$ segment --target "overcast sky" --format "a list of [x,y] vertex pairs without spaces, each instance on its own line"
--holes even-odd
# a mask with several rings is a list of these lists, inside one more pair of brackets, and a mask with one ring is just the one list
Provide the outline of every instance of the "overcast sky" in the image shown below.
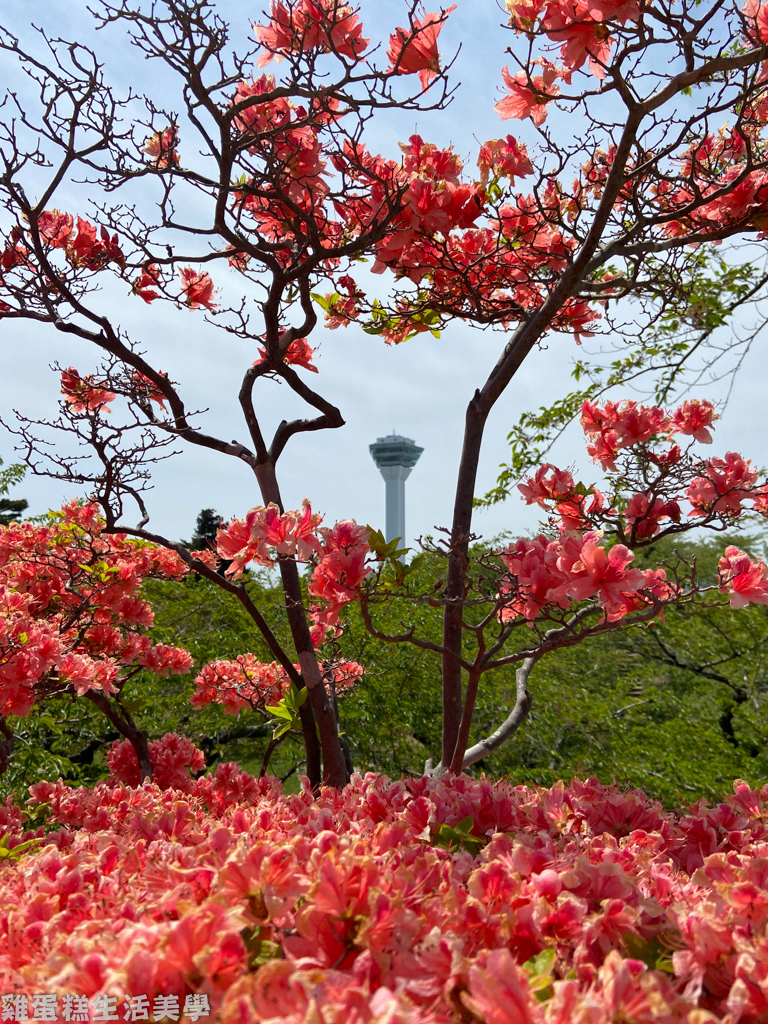
[[[305,495],[328,520],[351,518],[384,528],[384,483],[370,457],[367,445],[393,430],[414,439],[425,451],[405,486],[408,540],[450,524],[466,403],[497,360],[505,335],[479,332],[457,322],[437,340],[426,334],[393,348],[353,327],[333,332],[319,328],[310,341],[319,345],[317,387],[342,410],[345,428],[293,437],[278,467],[285,506],[297,507]],[[437,114],[385,114],[370,125],[369,148],[390,157],[397,157],[397,143],[415,131],[441,145],[451,143],[472,167],[479,143],[512,132],[524,140],[532,138],[528,124],[501,121],[492,108],[499,97],[505,47],[515,45],[515,37],[499,28],[503,14],[492,0],[460,0],[441,35],[441,51],[448,56],[461,47],[451,78],[461,85],[451,106]],[[112,316],[181,387],[188,408],[210,408],[200,425],[221,437],[246,440],[236,398],[242,374],[257,354],[206,324],[202,313],[155,302],[150,308],[121,288],[104,296]],[[225,517],[241,516],[261,499],[247,467],[221,455],[188,449],[158,469],[149,499],[151,527],[171,538],[190,537],[199,509],[211,506]],[[7,322],[2,325],[3,373],[0,385],[0,412],[9,423],[14,408],[31,417],[54,416],[60,379],[47,368],[54,360],[90,373],[98,361],[87,345]],[[489,419],[477,493],[490,489],[507,454],[505,434],[523,410],[550,404],[570,388],[569,370],[578,351],[572,338],[555,337],[528,359]],[[713,455],[737,449],[760,465],[768,464],[768,442],[764,425],[768,379],[761,341],[746,359],[717,432]],[[117,34],[98,33],[94,40],[116,89],[159,87],[165,104],[173,83],[119,42]],[[91,39],[91,21],[83,1],[48,0],[34,7],[35,15],[63,38]],[[538,517],[514,499],[476,516],[475,530],[487,537],[532,529]],[[258,394],[259,410],[267,427],[300,408],[284,386],[263,380]],[[77,493],[53,480],[29,479],[12,495],[27,497],[33,515]],[[577,474],[590,483],[597,474],[585,457],[580,431],[573,429],[556,447],[550,458],[561,466],[576,464]],[[378,39],[398,24],[398,4],[363,3],[366,34]],[[27,0],[3,0],[0,22],[22,36],[29,36],[30,6]],[[248,34],[250,21],[259,20],[259,8],[230,1],[220,6],[232,20],[234,44]],[[6,463],[15,460],[11,435],[0,431],[0,455]],[[0,74],[9,87],[19,76],[8,59],[1,59]],[[700,392],[718,402],[724,399],[724,385],[712,385]],[[553,122],[561,133],[572,132],[579,122],[563,117]],[[376,285],[384,290],[389,281],[379,277]]]

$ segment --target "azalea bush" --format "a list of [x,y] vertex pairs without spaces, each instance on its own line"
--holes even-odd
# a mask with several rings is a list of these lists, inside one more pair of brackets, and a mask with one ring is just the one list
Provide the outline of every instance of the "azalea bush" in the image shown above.
[[[112,751],[107,762],[136,763],[123,781],[151,778],[156,769],[153,745],[132,717],[129,683],[142,668],[157,677],[190,674],[194,663],[190,654],[180,647],[154,642],[148,634],[155,618],[150,604],[143,596],[142,585],[146,579],[182,580],[190,569],[175,551],[119,534],[106,534],[97,505],[72,503],[50,517],[50,524],[14,523],[0,529],[0,631],[0,703],[4,741],[2,752],[6,768],[16,739],[6,723],[11,716],[22,720],[35,705],[86,697],[127,740]],[[303,700],[284,669],[276,663],[264,664],[248,653],[234,661],[216,660],[206,664],[196,678],[192,704],[201,706],[216,700],[232,715],[245,706],[258,710],[266,719],[268,706],[282,721],[268,749],[264,771],[276,743],[293,726],[298,726],[298,712]],[[334,695],[352,686],[363,670],[358,664],[335,657],[323,663]],[[215,564],[215,556],[207,550],[196,554],[202,563]],[[298,666],[287,666],[298,679]]]
[[[141,1020],[142,1007],[157,1020],[169,1009],[172,1019],[305,1024],[310,1020],[354,1020],[364,1024],[447,1024],[480,1021],[490,1024],[722,1024],[759,1024],[768,1015],[768,962],[765,942],[768,793],[736,782],[732,797],[712,808],[702,802],[677,813],[665,812],[640,791],[623,792],[592,780],[540,790],[463,776],[401,780],[355,775],[346,789],[284,795],[276,779],[255,779],[229,764],[180,789],[128,788],[116,780],[87,790],[40,782],[26,813],[8,801],[0,813],[0,982],[8,1019],[40,1019],[41,997],[91,1020],[108,999],[120,1019]],[[169,765],[185,761],[168,736]]]
[[[0,321],[26,320],[91,345],[104,361],[97,369],[61,364],[59,419],[20,420],[16,428],[32,469],[83,487],[85,516],[102,515],[101,534],[173,548],[185,566],[237,597],[267,646],[271,661],[247,651],[199,667],[195,700],[271,715],[274,742],[300,731],[311,785],[345,785],[353,767],[338,725],[337,693],[355,683],[365,666],[344,663],[334,646],[347,604],[357,602],[374,637],[430,651],[441,664],[443,742],[430,772],[461,771],[514,732],[531,706],[526,678],[541,655],[611,629],[649,624],[671,603],[697,600],[703,586],[684,562],[642,569],[632,566],[636,549],[696,526],[719,530],[733,526],[744,510],[764,514],[765,488],[741,453],[705,458],[693,446],[709,441],[715,406],[701,399],[677,405],[587,400],[580,411],[592,458],[610,476],[607,488],[578,482],[571,471],[541,464],[520,489],[551,516],[549,532],[488,553],[475,574],[468,558],[478,462],[487,418],[523,361],[553,332],[581,338],[616,330],[615,310],[632,301],[636,334],[623,324],[622,342],[643,345],[655,324],[712,321],[702,286],[714,248],[729,239],[761,239],[766,225],[766,15],[759,3],[668,7],[630,2],[508,4],[511,49],[497,114],[528,123],[530,143],[509,134],[482,143],[471,165],[458,152],[412,133],[396,155],[372,152],[368,122],[382,109],[411,112],[442,108],[450,95],[449,64],[439,51],[454,8],[431,13],[409,3],[380,48],[364,34],[362,12],[336,0],[275,0],[254,29],[255,51],[231,54],[227,25],[210,7],[174,0],[149,8],[121,0],[96,5],[96,25],[108,32],[126,31],[138,55],[163,61],[178,84],[181,115],[166,106],[167,96],[122,96],[89,46],[47,39],[43,57],[3,32],[0,44],[9,64],[24,69],[38,99],[9,92],[0,129],[2,221]],[[326,525],[308,500],[294,511],[283,505],[277,471],[280,455],[298,434],[342,427],[343,414],[314,383],[316,331],[355,325],[393,345],[458,321],[505,333],[497,364],[471,391],[451,526],[437,546],[446,569],[427,591],[414,589],[397,542],[350,520]],[[146,312],[150,335],[156,303],[185,307],[246,345],[241,386],[242,439],[229,440],[187,408],[182,385],[118,323],[103,283]],[[261,502],[223,527],[206,559],[152,530],[146,493],[154,466],[179,441],[234,459],[255,478]],[[517,700],[505,724],[471,743],[473,713],[484,674],[508,664],[519,664]],[[768,601],[767,567],[730,545],[712,582],[735,607]],[[286,645],[238,578],[253,561],[280,574],[291,638]],[[394,634],[377,625],[377,601],[403,598],[443,608],[443,639],[426,639],[407,623]],[[304,403],[309,414],[282,420],[268,439],[259,416],[258,394],[276,378]],[[580,140],[559,140],[546,121],[555,106],[578,117]],[[356,265],[368,258],[392,286],[373,298]],[[737,306],[747,292],[744,276],[723,275],[721,286]],[[64,664],[56,653],[40,686],[55,685]],[[676,366],[701,343],[677,341]],[[71,205],[84,178],[89,190],[79,210]],[[147,750],[138,758],[141,775],[152,771]]]
[[152,776],[146,733],[136,727],[124,687],[142,667],[160,676],[190,673],[193,658],[181,648],[153,642],[147,632],[153,621],[153,610],[140,591],[147,578],[180,579],[188,568],[175,552],[120,535],[105,535],[97,507],[71,503],[51,518],[50,524],[14,523],[0,529],[0,727],[5,737],[0,751],[4,769],[13,750],[14,734],[5,722],[9,716],[25,717],[34,705],[79,697],[88,698],[132,745],[143,777]]

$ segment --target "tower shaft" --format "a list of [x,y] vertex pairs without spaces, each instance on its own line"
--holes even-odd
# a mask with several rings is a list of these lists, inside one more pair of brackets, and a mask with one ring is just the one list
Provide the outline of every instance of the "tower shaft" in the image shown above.
[[387,542],[399,537],[405,539],[405,481],[411,471],[411,467],[397,466],[381,468],[381,473],[385,480],[385,533]]
[[385,536],[388,543],[398,537],[405,541],[405,482],[423,450],[410,439],[394,434],[379,439],[368,448],[385,481]]

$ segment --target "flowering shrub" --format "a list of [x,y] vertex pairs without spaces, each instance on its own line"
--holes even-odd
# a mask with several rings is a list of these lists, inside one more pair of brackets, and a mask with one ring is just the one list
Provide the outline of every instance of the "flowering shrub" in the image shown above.
[[[105,525],[95,505],[72,502],[53,516],[49,524],[16,523],[0,528],[0,730],[13,741],[5,720],[9,715],[26,716],[34,705],[53,697],[74,696],[89,697],[136,746],[147,743],[120,697],[132,670],[146,668],[159,675],[186,674],[192,669],[192,657],[183,649],[153,642],[147,632],[155,616],[140,591],[146,578],[180,579],[189,570],[173,551],[120,535],[105,535]],[[94,390],[82,378],[78,386],[71,380],[73,399],[88,404]]]
[[[193,788],[189,773],[200,773],[205,767],[204,753],[187,738],[173,733],[166,733],[160,740],[152,741],[148,744],[150,761],[153,771],[153,780],[161,790],[172,789],[188,792]],[[130,742],[126,741],[117,741],[113,744],[107,756],[107,763],[111,773],[111,781],[124,783],[129,786],[137,786],[141,780],[138,761],[135,750]]]
[[[41,992],[115,998],[121,1014],[124,1000],[206,997],[213,1020],[224,1022],[354,1021],[360,1024],[451,1024],[476,1020],[496,1024],[760,1024],[768,1014],[768,788],[758,792],[737,781],[731,798],[713,809],[701,803],[679,813],[666,812],[638,790],[626,793],[590,780],[541,790],[460,776],[448,781],[354,776],[346,790],[285,795],[274,778],[255,779],[229,764],[194,782],[188,792],[102,783],[92,791],[43,782],[31,788],[33,807],[48,809],[48,833],[39,845],[0,862],[0,990],[30,999]],[[11,853],[44,830],[25,831],[24,815],[9,803],[0,813],[0,830]]]
[[[284,669],[274,662],[266,663],[260,662],[253,654],[247,653],[234,660],[220,660],[209,662],[195,678],[195,691],[191,698],[191,703],[198,708],[211,703],[221,704],[226,714],[237,715],[243,708],[250,708],[259,712],[274,710],[277,705],[291,700],[291,681]],[[352,690],[364,673],[363,667],[355,661],[329,659],[321,662],[324,682],[331,697]],[[294,665],[294,669],[300,672],[300,666]]]

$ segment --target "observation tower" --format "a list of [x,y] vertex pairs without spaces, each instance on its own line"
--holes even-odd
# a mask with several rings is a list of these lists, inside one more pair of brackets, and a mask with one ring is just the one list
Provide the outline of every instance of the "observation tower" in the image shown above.
[[369,446],[369,450],[376,465],[384,478],[386,487],[386,525],[385,534],[387,542],[399,537],[405,540],[405,481],[423,452],[423,448],[416,446],[413,440],[394,433],[377,439],[376,443]]

